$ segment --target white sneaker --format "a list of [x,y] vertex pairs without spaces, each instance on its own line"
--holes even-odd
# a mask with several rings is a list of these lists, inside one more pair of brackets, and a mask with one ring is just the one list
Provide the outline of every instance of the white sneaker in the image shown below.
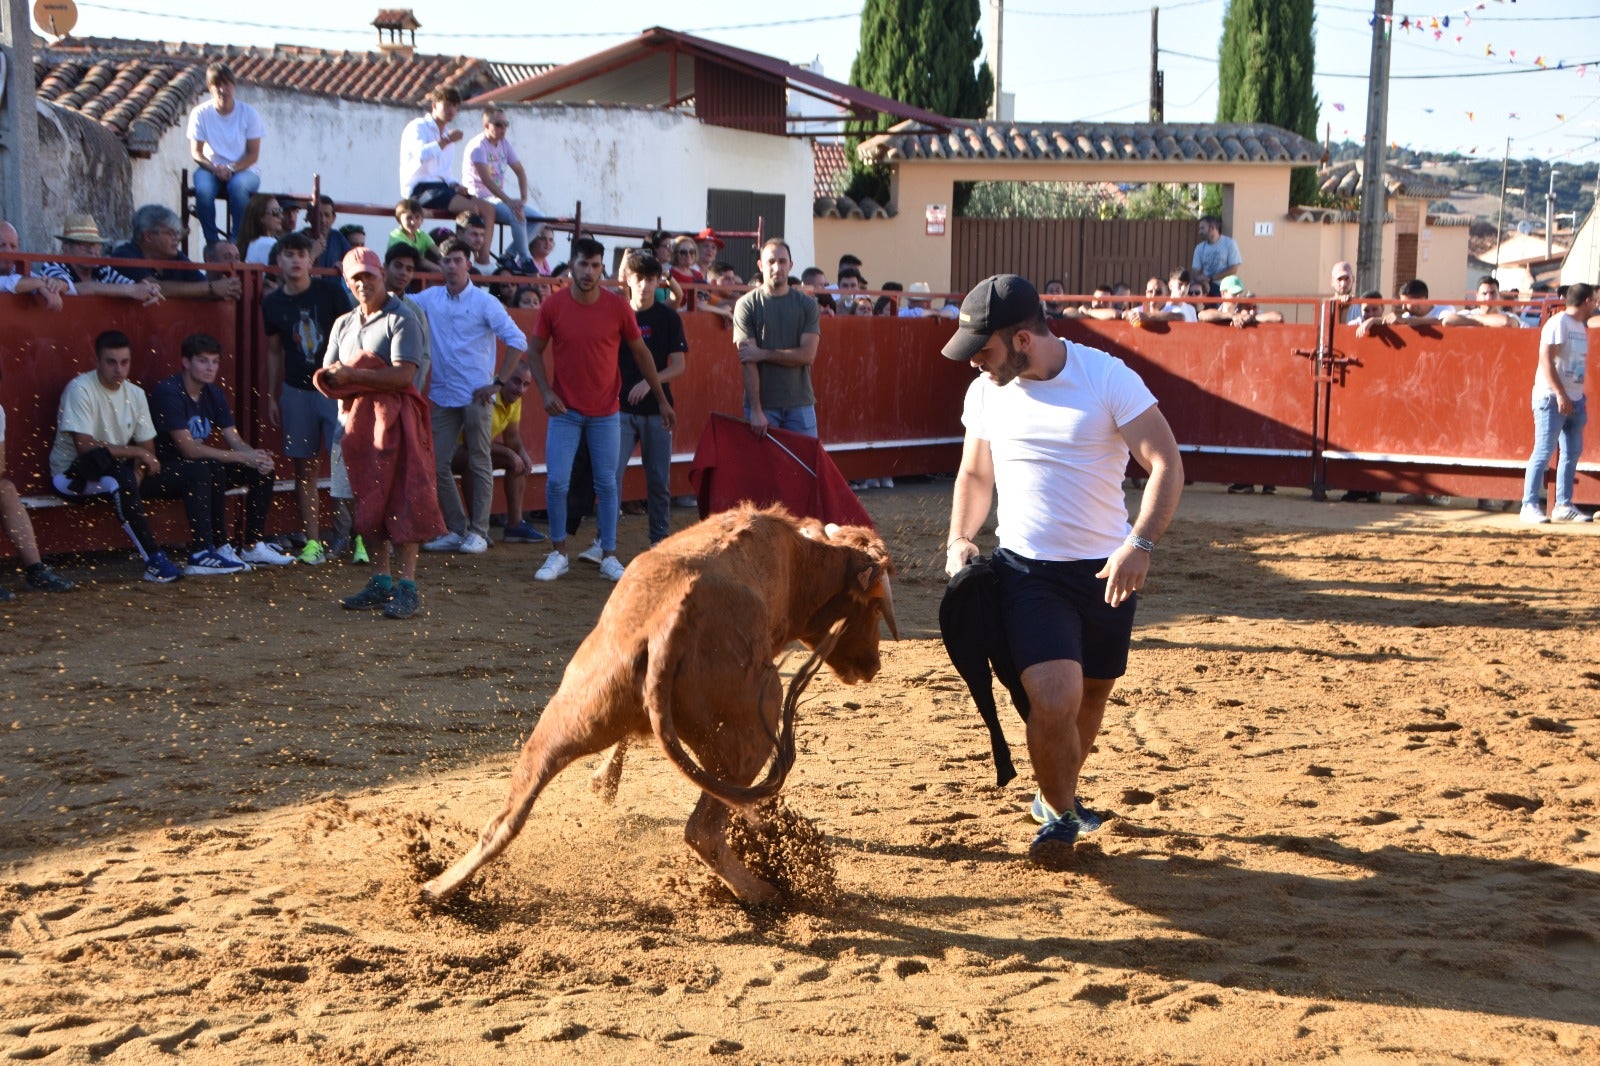
[[602,576],[613,582],[620,581],[625,571],[625,567],[615,555],[602,558],[599,569]]
[[487,551],[489,544],[485,537],[475,532],[469,532],[466,536],[460,539],[460,543],[457,550],[463,553],[478,554]]
[[279,551],[274,547],[264,541],[257,541],[244,552],[241,557],[243,562],[254,565],[277,566],[291,565],[294,561],[294,557]]
[[884,489],[893,489],[895,486],[894,481],[892,477],[881,478],[880,487]]
[[1558,523],[1586,523],[1591,521],[1591,517],[1574,506],[1570,505],[1557,505],[1550,517],[1550,521]]
[[544,563],[535,573],[535,580],[542,581],[553,581],[567,573],[569,568],[567,557],[561,552],[553,551],[548,554]]
[[1538,505],[1524,504],[1521,508],[1520,519],[1523,523],[1532,524],[1546,524],[1550,519]]
[[241,557],[231,543],[226,542],[214,549],[217,554],[229,562],[238,564],[244,572],[252,569],[248,561]]
[[443,552],[460,550],[464,539],[461,533],[448,532],[423,544],[422,550],[430,552]]
[[207,550],[191,554],[183,572],[185,576],[203,576],[221,574],[236,574],[248,569],[244,563],[231,561],[215,550]]
[[601,540],[597,537],[593,542],[590,547],[579,553],[577,558],[584,561],[600,565],[604,556]]

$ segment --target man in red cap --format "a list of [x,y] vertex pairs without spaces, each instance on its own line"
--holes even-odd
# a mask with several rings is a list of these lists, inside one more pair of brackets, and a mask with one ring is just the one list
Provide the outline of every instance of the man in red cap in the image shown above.
[[[983,371],[967,390],[964,407],[965,443],[953,493],[946,570],[952,577],[979,555],[978,536],[998,490],[998,547],[992,563],[1011,656],[1031,704],[1025,735],[1039,790],[1033,806],[1040,827],[1029,853],[1036,862],[1053,863],[1069,853],[1079,833],[1099,828],[1100,817],[1077,800],[1078,780],[1117,677],[1125,672],[1137,591],[1144,586],[1153,550],[1176,510],[1183,483],[1182,462],[1172,432],[1147,386],[1120,359],[1051,334],[1038,293],[1025,278],[1000,274],[978,284],[961,304],[958,330],[942,351],[946,357]],[[1122,483],[1130,452],[1151,475],[1131,528]]]
[[[337,320],[329,334],[323,365],[327,382],[340,387],[353,386],[369,390],[402,392],[412,385],[420,390],[429,370],[419,323],[386,288],[384,265],[375,250],[362,246],[347,253],[342,262],[343,276],[356,298],[357,306]],[[405,619],[416,613],[421,603],[415,577],[420,541],[396,544],[380,537],[373,553],[374,572],[364,589],[341,602],[346,609],[380,609],[387,618]],[[383,369],[363,369],[352,365],[361,352],[372,352],[387,365]],[[398,582],[390,573],[391,556],[398,553]]]

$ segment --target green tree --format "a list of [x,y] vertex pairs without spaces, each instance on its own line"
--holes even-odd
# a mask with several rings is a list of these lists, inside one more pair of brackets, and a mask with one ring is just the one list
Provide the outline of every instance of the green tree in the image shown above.
[[[1220,48],[1218,122],[1267,122],[1316,140],[1319,105],[1312,80],[1315,66],[1315,17],[1313,0],[1229,0],[1225,14]],[[1291,203],[1309,203],[1316,191],[1315,169],[1303,166],[1291,174]]]
[[[865,0],[861,14],[859,50],[851,69],[850,84],[892,99],[953,118],[980,118],[986,113],[993,94],[993,76],[987,64],[978,64],[984,46],[977,28],[980,12],[979,0]],[[870,195],[881,202],[888,198],[887,168],[863,165],[855,152],[863,133],[879,129],[884,117],[873,115],[852,125],[853,135],[847,140],[852,172],[846,194],[855,199]]]

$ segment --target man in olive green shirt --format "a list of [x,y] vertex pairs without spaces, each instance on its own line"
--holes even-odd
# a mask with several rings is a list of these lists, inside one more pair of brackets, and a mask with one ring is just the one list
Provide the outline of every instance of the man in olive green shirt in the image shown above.
[[788,244],[778,237],[764,243],[759,260],[761,285],[739,298],[733,313],[734,340],[741,360],[745,390],[745,410],[752,432],[763,437],[770,426],[814,436],[818,436],[811,368],[816,358],[820,335],[820,314],[817,302],[809,293],[789,285],[792,257]]

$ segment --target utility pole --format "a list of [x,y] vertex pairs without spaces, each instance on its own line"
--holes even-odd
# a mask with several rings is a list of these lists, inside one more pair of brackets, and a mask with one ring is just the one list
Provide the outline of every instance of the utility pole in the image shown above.
[[1497,220],[1495,267],[1496,273],[1498,269],[1500,256],[1500,249],[1504,236],[1504,217],[1507,179],[1508,175],[1509,151],[1512,137],[1507,136],[1506,147],[1503,158],[1501,187]]
[[999,122],[1003,119],[1002,109],[1003,0],[989,0],[992,6],[989,22],[989,47],[994,86],[989,116],[992,121]]
[[1553,230],[1555,197],[1554,190],[1554,177],[1556,165],[1552,163],[1550,167],[1549,186],[1546,198],[1545,225],[1545,259],[1550,259],[1553,254]]
[[16,226],[24,248],[45,248],[48,238],[39,212],[38,123],[35,107],[33,41],[27,0],[6,0],[0,10],[0,64],[3,68],[0,87],[3,103],[0,107],[0,215]]
[[1390,24],[1394,0],[1375,0],[1372,37],[1365,147],[1363,161],[1357,264],[1357,292],[1382,287],[1382,252],[1383,222],[1386,205],[1386,188],[1384,180],[1384,160],[1387,141],[1387,111],[1390,63]]
[[1159,8],[1151,7],[1150,79],[1150,121],[1156,123],[1164,122],[1164,72],[1158,68],[1159,57],[1158,34]]

